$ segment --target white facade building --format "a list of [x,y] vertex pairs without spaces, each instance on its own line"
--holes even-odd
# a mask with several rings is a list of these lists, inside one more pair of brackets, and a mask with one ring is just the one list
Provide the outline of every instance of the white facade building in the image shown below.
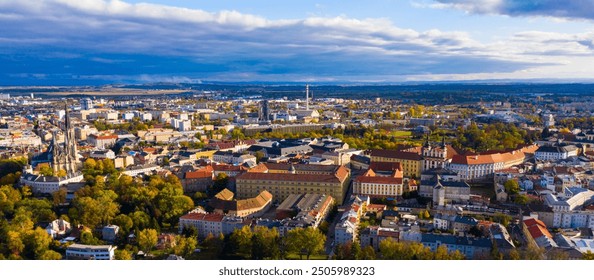
[[78,244],[74,244],[69,246],[66,250],[66,259],[75,260],[114,260],[115,256],[114,252],[117,247],[110,245],[98,245],[98,246]]

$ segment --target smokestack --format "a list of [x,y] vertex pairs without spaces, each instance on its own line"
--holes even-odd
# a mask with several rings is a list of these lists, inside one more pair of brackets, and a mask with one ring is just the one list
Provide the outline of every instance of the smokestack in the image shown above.
[[309,110],[309,86],[310,85],[306,84],[306,110]]

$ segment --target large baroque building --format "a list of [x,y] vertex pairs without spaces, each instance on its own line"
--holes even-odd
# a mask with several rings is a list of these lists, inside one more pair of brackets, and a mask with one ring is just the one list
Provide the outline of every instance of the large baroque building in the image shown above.
[[306,193],[319,194],[325,194],[336,198],[337,203],[341,204],[346,193],[350,180],[350,170],[343,166],[315,166],[311,167],[306,165],[295,165],[283,164],[284,171],[278,170],[279,165],[273,164],[261,164],[248,172],[236,177],[236,194],[240,199],[254,197],[264,190],[271,193],[275,202],[279,203],[286,199],[290,194],[302,194]]
[[392,174],[385,176],[378,175],[373,169],[370,169],[353,181],[353,194],[375,197],[394,197],[401,196],[404,192],[403,175],[402,170],[399,168],[392,171]]

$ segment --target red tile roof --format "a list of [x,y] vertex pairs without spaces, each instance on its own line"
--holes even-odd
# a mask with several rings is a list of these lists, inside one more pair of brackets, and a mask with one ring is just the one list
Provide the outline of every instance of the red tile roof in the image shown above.
[[542,236],[546,236],[550,238],[552,238],[552,236],[546,227],[546,225],[541,221],[537,219],[532,218],[530,219],[524,220],[524,224],[525,224],[531,236],[535,239]]
[[237,181],[248,180],[257,180],[280,181],[284,181],[307,182],[319,182],[332,183],[343,182],[343,180],[339,180],[338,176],[330,175],[301,174],[281,173],[264,173],[248,172],[241,175],[237,176]]
[[398,240],[399,236],[399,232],[397,231],[396,231],[378,230],[378,231],[377,235],[381,237],[391,237],[397,240]]
[[99,140],[116,139],[119,137],[116,135],[98,135],[92,134],[88,136]]
[[398,170],[402,171],[402,168],[400,162],[381,162],[375,161],[370,164],[369,168],[374,170],[375,171],[380,172],[385,171],[390,172],[394,170]]
[[380,204],[370,204],[366,207],[368,211],[381,211],[386,209],[386,205]]
[[197,179],[212,178],[213,174],[213,169],[211,166],[207,166],[203,168],[196,171],[186,172],[185,175],[185,179]]
[[189,213],[179,218],[181,219],[188,220],[200,220],[214,222],[218,222],[222,221],[224,216],[220,214],[212,213]]

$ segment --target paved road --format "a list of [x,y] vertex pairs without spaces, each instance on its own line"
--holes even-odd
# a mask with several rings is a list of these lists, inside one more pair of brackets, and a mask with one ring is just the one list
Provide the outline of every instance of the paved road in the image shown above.
[[[330,223],[327,236],[325,247],[325,251],[327,255],[328,255],[330,259],[333,255],[334,253],[333,247],[334,248],[335,231],[335,227],[336,225],[340,220],[340,214],[342,213],[337,213],[332,222]],[[350,181],[345,197],[345,202],[344,200],[343,205],[346,205],[348,202],[348,198],[351,196],[352,192],[352,180]],[[354,178],[359,175],[358,172],[354,172],[356,173],[352,175],[352,178]]]

